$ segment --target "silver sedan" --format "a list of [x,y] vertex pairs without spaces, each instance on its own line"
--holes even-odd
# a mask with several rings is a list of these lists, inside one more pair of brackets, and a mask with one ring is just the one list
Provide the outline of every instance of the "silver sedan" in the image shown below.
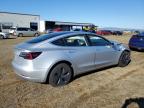
[[123,67],[129,64],[130,60],[130,52],[129,48],[122,44],[118,42],[108,40],[101,36],[96,35],[96,34],[85,32],[58,32],[56,33],[52,33],[43,35],[32,39],[16,46],[14,49],[15,56],[12,62],[13,67],[17,75],[18,75],[25,79],[37,82],[47,82],[53,86],[57,86],[64,85],[70,82],[73,77],[79,74],[93,70],[113,65],[117,65],[118,66]]

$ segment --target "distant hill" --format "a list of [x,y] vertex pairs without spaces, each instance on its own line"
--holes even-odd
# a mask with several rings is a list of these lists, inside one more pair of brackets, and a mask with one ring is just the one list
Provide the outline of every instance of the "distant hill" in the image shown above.
[[108,30],[117,31],[115,30],[122,31],[140,31],[140,32],[144,31],[144,29],[136,29],[124,28],[112,27],[102,27],[104,28],[99,28],[97,29],[104,30]]

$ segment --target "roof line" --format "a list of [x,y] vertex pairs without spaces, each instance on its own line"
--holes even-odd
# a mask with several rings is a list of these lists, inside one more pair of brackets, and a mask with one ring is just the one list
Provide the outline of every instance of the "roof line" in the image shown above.
[[43,20],[45,21],[52,22],[56,22],[60,23],[58,22],[63,23],[71,23],[84,24],[92,24],[95,25],[92,23],[83,23],[73,22],[69,21],[71,22],[65,21],[57,21],[49,20]]
[[54,22],[59,25],[59,24],[63,23],[64,25],[68,25],[66,24],[70,25],[69,24],[77,26],[78,25],[85,25],[86,26],[91,25],[95,25],[97,27],[95,24],[91,23],[82,23],[74,22],[70,22],[58,21],[47,20],[44,22]]
[[13,14],[25,15],[36,16],[41,16],[39,15],[28,14],[18,13],[12,12],[8,12],[0,11],[0,13],[4,13]]

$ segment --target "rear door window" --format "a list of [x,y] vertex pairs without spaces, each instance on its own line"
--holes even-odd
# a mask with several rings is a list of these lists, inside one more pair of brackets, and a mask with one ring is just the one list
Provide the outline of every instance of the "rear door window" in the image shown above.
[[67,46],[86,46],[86,41],[84,36],[72,36],[70,37],[64,38],[65,44]]
[[63,38],[61,39],[59,39],[52,42],[52,44],[60,46],[65,46],[65,43]]
[[86,43],[85,36],[80,36],[82,35],[78,36],[71,36],[63,38],[58,39],[52,42],[54,45],[63,46],[70,46],[74,47],[79,46],[86,46]]

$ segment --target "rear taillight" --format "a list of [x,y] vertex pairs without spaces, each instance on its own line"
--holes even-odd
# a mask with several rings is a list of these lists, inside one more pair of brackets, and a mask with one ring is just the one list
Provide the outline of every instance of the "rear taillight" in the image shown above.
[[19,56],[25,59],[32,60],[39,56],[42,52],[21,52]]
[[16,31],[15,32],[14,30],[13,35],[16,35]]

